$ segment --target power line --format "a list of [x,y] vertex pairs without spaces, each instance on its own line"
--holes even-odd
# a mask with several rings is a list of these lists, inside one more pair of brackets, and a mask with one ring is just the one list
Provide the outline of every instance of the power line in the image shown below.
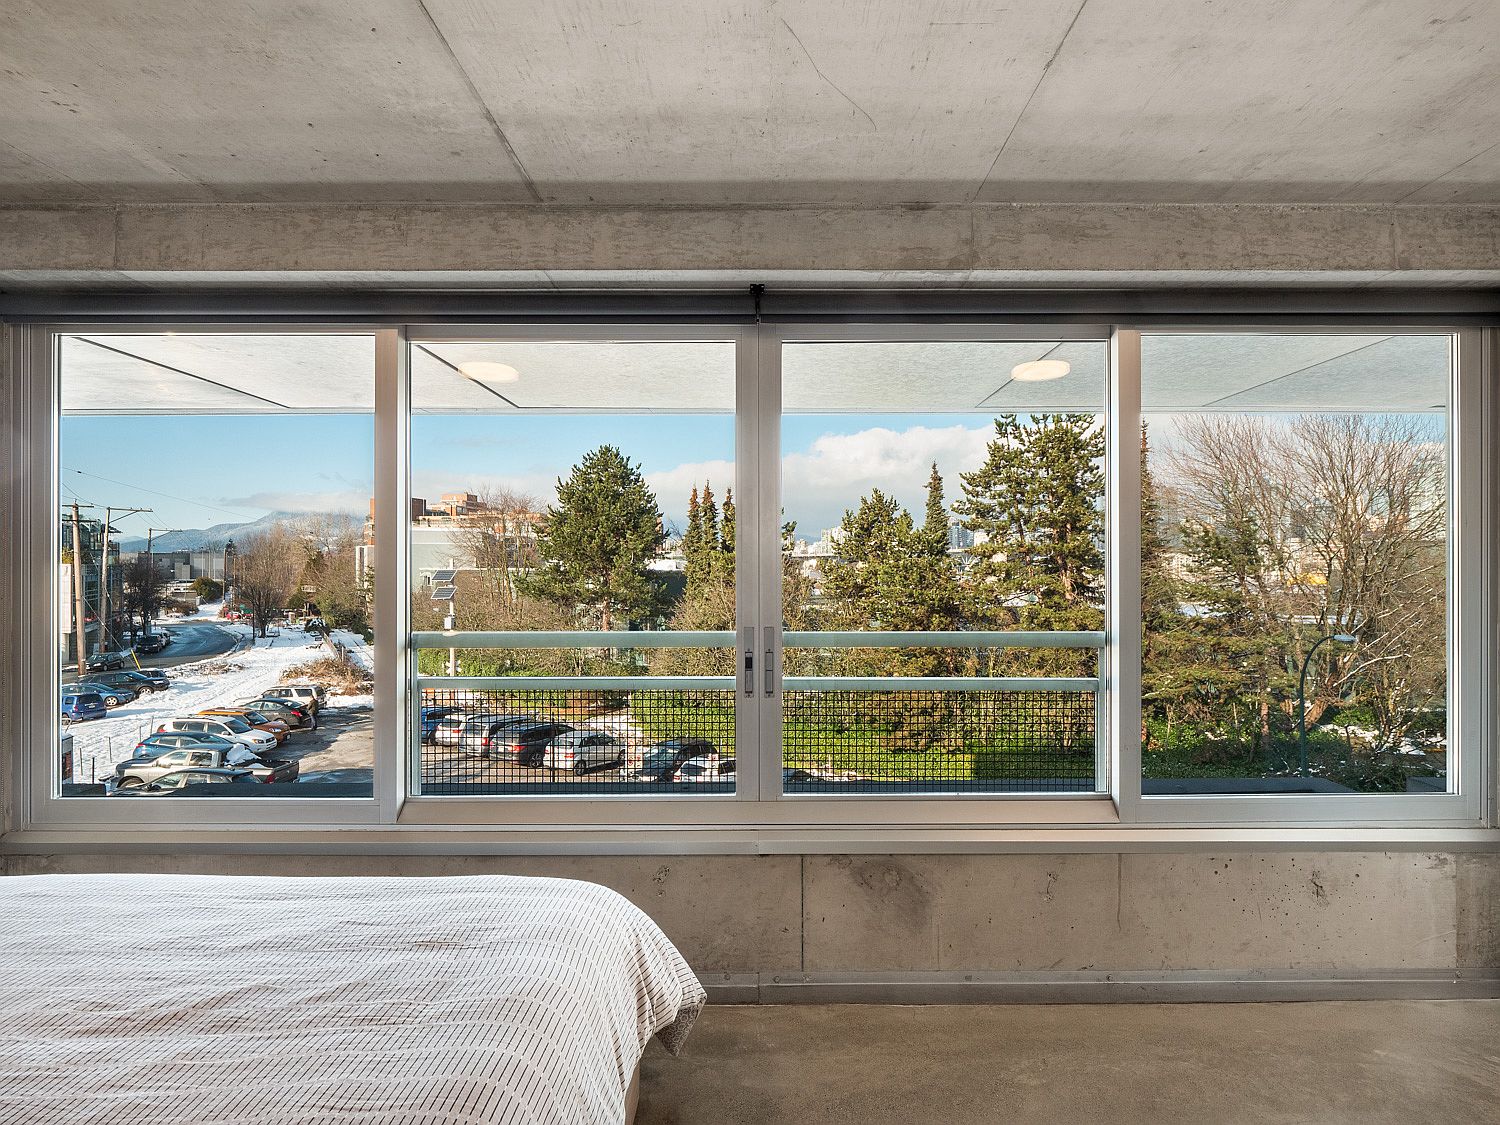
[[239,518],[260,518],[245,510],[232,510],[164,492],[82,471],[71,467],[61,466],[64,471],[147,493]]

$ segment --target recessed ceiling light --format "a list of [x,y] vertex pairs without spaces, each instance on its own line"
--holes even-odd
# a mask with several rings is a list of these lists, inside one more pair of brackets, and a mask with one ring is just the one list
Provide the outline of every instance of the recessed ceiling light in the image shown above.
[[458,368],[461,374],[470,379],[483,382],[510,383],[518,381],[520,375],[518,370],[507,364],[491,361],[467,361],[459,364]]
[[1037,382],[1053,380],[1066,376],[1071,370],[1070,364],[1063,360],[1045,360],[1028,361],[1017,365],[1011,370],[1011,376],[1015,381],[1030,382]]

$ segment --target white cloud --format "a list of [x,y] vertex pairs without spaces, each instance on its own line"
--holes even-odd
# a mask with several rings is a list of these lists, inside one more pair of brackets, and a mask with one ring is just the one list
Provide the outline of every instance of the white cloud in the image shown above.
[[[930,467],[935,461],[944,479],[946,499],[950,506],[959,494],[959,471],[973,471],[983,463],[993,427],[988,424],[976,427],[957,425],[939,428],[916,426],[900,431],[879,427],[848,434],[822,434],[803,451],[788,453],[782,459],[783,505],[787,518],[797,520],[800,536],[816,539],[823,529],[837,526],[844,512],[876,487],[892,495],[920,520]],[[724,485],[733,481],[733,463],[716,460],[683,464],[647,477],[669,515],[685,512],[690,487],[710,479],[717,497],[723,498]]]
[[368,510],[370,492],[368,488],[317,492],[289,491],[261,491],[244,496],[223,498],[217,502],[231,508],[263,509],[269,512],[315,513],[320,514],[348,512],[363,514]]

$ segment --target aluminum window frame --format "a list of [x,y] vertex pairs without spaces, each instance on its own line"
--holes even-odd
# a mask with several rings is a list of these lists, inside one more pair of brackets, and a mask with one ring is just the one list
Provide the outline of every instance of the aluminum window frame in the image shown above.
[[[732,851],[757,838],[763,851],[787,850],[790,833],[876,836],[921,831],[940,841],[979,831],[1078,830],[1080,840],[1104,830],[1181,829],[1232,837],[1260,829],[1346,833],[1483,829],[1495,823],[1496,680],[1496,458],[1486,441],[1500,434],[1500,400],[1491,384],[1500,370],[1500,330],[1365,316],[1280,324],[1229,317],[1183,324],[1149,317],[1148,333],[1264,334],[1378,332],[1450,335],[1456,351],[1449,405],[1449,766],[1455,791],[1442,794],[1141,796],[1139,729],[1139,465],[1133,441],[1110,440],[1107,455],[1107,639],[1100,666],[1109,771],[1107,795],[958,794],[939,797],[780,797],[780,754],[752,750],[737,793],[639,798],[407,797],[411,695],[406,577],[410,484],[408,347],[412,341],[492,338],[705,339],[733,331],[736,342],[736,493],[742,566],[746,544],[779,542],[779,360],[787,342],[1020,338],[1108,340],[1107,433],[1120,440],[1140,422],[1140,328],[1130,322],[1074,324],[1017,320],[802,323],[599,323],[582,316],[576,322],[402,323],[385,318],[314,321],[58,321],[7,325],[9,476],[4,525],[17,547],[7,575],[16,616],[7,689],[9,772],[5,793],[11,833],[80,833],[139,841],[240,832],[286,841],[322,830],[383,829],[469,834],[510,833],[529,838],[528,850],[566,850],[587,837],[619,842],[584,850],[723,850],[705,842],[721,838]],[[375,564],[388,577],[376,591],[375,787],[372,798],[221,798],[167,804],[54,795],[56,648],[53,618],[57,569],[58,335],[92,332],[151,335],[167,332],[232,334],[373,334],[376,343],[374,432],[377,511],[400,513],[398,520],[377,518]],[[767,549],[737,594],[742,632],[779,604],[780,569]],[[766,706],[738,720],[763,731]]]

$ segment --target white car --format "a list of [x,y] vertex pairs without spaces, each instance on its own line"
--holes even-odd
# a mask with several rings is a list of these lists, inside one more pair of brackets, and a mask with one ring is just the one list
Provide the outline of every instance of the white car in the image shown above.
[[474,716],[466,712],[453,712],[438,720],[433,732],[432,741],[435,745],[448,746],[458,746],[465,722]]
[[585,730],[572,730],[559,735],[549,743],[544,753],[542,766],[554,770],[570,770],[577,774],[582,774],[594,769],[620,765],[624,762],[625,747],[609,733]]
[[721,758],[716,755],[692,758],[680,766],[673,777],[673,782],[696,784],[719,783],[733,783],[737,762],[732,758]]
[[248,747],[256,751],[275,749],[278,741],[274,735],[257,729],[240,719],[232,716],[184,716],[167,720],[157,728],[157,732],[182,731],[212,734]]

